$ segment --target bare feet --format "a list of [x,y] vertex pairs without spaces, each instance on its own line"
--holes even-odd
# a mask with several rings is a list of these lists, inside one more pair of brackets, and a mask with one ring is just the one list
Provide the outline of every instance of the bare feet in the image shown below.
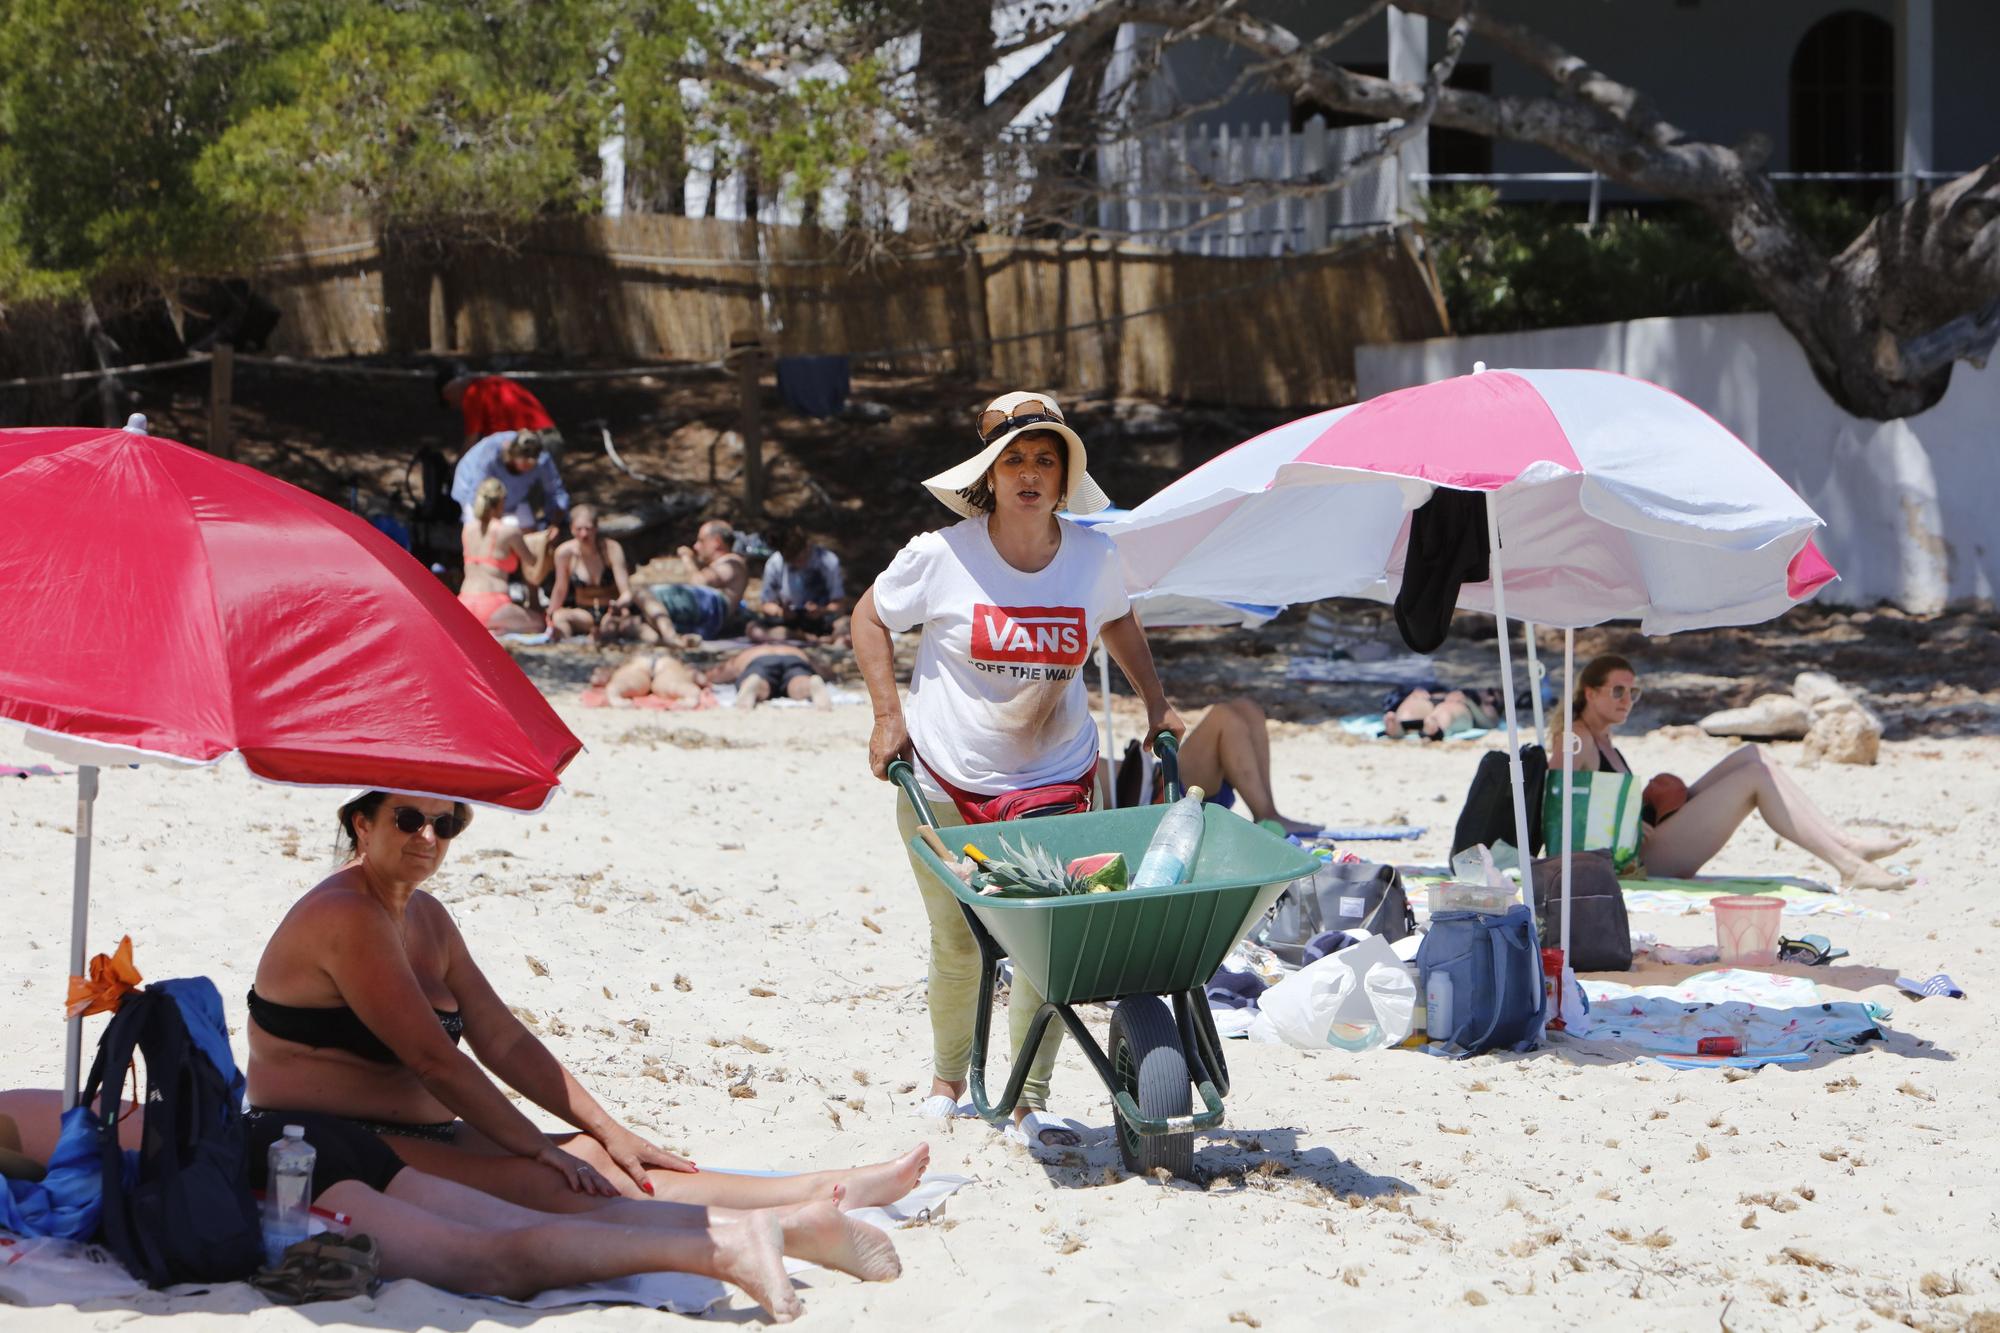
[[786,1212],[783,1219],[784,1253],[868,1281],[889,1281],[900,1275],[900,1262],[890,1238],[882,1229],[844,1214],[833,1198],[798,1206]]
[[1285,833],[1307,836],[1314,835],[1320,832],[1320,826],[1309,822],[1290,819],[1281,815],[1274,815],[1272,821],[1279,825]]
[[856,1208],[885,1204],[900,1199],[915,1189],[929,1163],[928,1144],[919,1144],[898,1158],[853,1169],[844,1178],[845,1206]]
[[1393,710],[1384,714],[1384,733],[1387,737],[1399,739],[1406,733],[1402,720]]
[[1901,890],[1909,888],[1913,882],[1911,877],[1894,873],[1873,863],[1865,861],[1843,876],[1842,887],[1850,889]]
[[815,676],[810,678],[808,689],[811,703],[815,709],[828,710],[831,706],[830,691],[826,682],[823,678]]
[[776,1209],[762,1209],[744,1214],[740,1220],[718,1225],[712,1229],[717,1252],[717,1275],[736,1286],[765,1309],[775,1323],[789,1322],[800,1314],[803,1305],[783,1265],[784,1228]]
[[1849,834],[1843,837],[1844,843],[1858,855],[1869,861],[1880,861],[1913,845],[1917,839],[1912,834],[1890,834],[1871,837]]
[[753,708],[769,696],[769,684],[760,676],[751,676],[739,682],[734,707],[741,709]]

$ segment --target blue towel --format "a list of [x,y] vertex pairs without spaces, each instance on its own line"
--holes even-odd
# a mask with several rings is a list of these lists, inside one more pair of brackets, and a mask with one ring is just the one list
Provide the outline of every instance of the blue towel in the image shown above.
[[783,357],[776,361],[777,387],[785,402],[796,411],[804,415],[822,419],[837,416],[845,406],[850,390],[850,360],[843,355]]

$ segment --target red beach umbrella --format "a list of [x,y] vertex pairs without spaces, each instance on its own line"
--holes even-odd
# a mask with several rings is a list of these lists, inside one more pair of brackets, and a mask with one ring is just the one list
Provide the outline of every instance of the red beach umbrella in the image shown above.
[[258,778],[283,784],[396,790],[532,812],[546,802],[581,745],[497,642],[429,571],[361,518],[263,473],[142,432],[138,429],[0,429],[0,510],[14,518],[0,533],[0,588],[37,614],[17,617],[0,641],[0,719],[27,727],[33,743],[79,761],[81,798],[72,976],[81,973],[83,912],[87,903],[89,811],[100,763],[158,762],[208,765],[234,755]]

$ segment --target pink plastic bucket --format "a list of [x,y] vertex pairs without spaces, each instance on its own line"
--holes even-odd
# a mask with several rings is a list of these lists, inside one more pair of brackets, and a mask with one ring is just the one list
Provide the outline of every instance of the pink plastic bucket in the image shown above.
[[1775,897],[1730,895],[1714,898],[1713,904],[1720,961],[1725,964],[1768,965],[1776,961],[1781,926],[1782,900]]

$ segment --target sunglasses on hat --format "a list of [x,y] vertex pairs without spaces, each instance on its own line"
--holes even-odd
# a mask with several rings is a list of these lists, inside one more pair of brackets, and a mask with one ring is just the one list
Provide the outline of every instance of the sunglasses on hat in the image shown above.
[[990,444],[1001,435],[1017,429],[1051,423],[1066,424],[1063,414],[1055,404],[1036,398],[1027,398],[1010,409],[988,409],[979,417],[978,432],[981,444]]
[[462,832],[469,822],[452,811],[428,817],[420,810],[407,806],[396,806],[393,811],[394,823],[398,831],[406,835],[417,835],[427,823],[431,825],[439,840],[449,841]]

